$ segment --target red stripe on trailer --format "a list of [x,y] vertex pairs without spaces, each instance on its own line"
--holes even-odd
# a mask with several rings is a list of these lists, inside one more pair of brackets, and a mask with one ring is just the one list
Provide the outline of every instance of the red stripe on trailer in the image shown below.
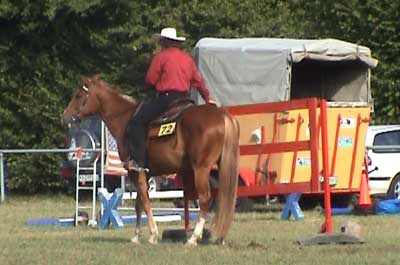
[[305,151],[310,150],[310,142],[308,141],[290,141],[292,142],[274,143],[267,144],[249,145],[241,145],[240,148],[240,155],[256,155],[260,152],[268,154],[273,153],[289,152],[294,151]]
[[315,105],[312,102],[318,103],[316,98],[311,98],[307,99],[296,99],[284,102],[273,102],[265,103],[251,104],[235,106],[231,106],[224,108],[233,115],[244,115],[262,113],[274,113],[297,109],[307,109],[311,105]]
[[261,185],[256,185],[248,187],[238,187],[237,191],[237,195],[238,197],[247,196],[261,196],[267,194],[273,195],[278,194],[286,194],[294,192],[302,192],[308,190],[310,190],[310,183],[308,182],[298,182],[300,183],[284,184],[273,184],[265,185],[259,186]]

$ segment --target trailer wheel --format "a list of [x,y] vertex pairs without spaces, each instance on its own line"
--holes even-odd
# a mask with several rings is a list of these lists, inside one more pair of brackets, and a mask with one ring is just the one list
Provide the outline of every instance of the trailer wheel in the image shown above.
[[[356,205],[357,201],[357,195],[355,194],[334,194],[336,195],[332,195],[331,203],[332,207],[337,208],[345,208]],[[322,199],[322,203],[324,203],[323,198]]]
[[[248,197],[239,197],[237,198],[236,207],[236,211],[240,212],[244,212],[253,210],[254,206],[254,201],[252,198]],[[245,185],[242,179],[239,176],[238,185],[239,186],[245,186]]]
[[304,210],[310,210],[315,208],[319,206],[319,205],[323,205],[323,197],[319,195],[312,195],[304,194],[300,197],[299,204],[300,208]]
[[[252,198],[248,197],[238,197],[236,203],[236,211],[241,212],[250,211],[253,209],[254,205],[254,201]],[[218,187],[218,171],[211,171],[210,174],[210,183],[211,189],[217,189]],[[216,206],[216,202],[213,198],[210,203],[210,205],[209,209],[211,210],[215,210]],[[239,176],[238,182],[238,186],[245,186],[245,185],[243,181]]]

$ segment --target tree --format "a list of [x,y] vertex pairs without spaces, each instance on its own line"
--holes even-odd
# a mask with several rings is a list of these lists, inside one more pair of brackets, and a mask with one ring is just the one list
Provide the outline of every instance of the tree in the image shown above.
[[303,37],[308,38],[322,38],[327,37],[336,38],[367,46],[372,50],[372,55],[379,60],[378,68],[372,70],[372,80],[371,84],[373,96],[375,100],[374,105],[374,122],[378,124],[400,123],[400,93],[399,89],[400,85],[399,72],[400,59],[398,55],[400,54],[400,2],[388,0],[362,0],[328,1],[317,0],[311,1],[300,0],[298,1],[292,1],[292,9],[303,9],[303,11],[297,12],[298,20],[306,24]]
[[[151,36],[165,26],[173,26],[189,40],[185,44],[185,49],[190,52],[198,40],[204,37],[241,37],[336,38],[368,46],[381,63],[373,71],[372,85],[375,102],[375,123],[390,123],[399,122],[399,83],[400,19],[400,2],[387,0],[349,0],[345,1],[299,0],[280,1],[276,0],[261,1],[257,0],[186,1],[176,0],[147,1],[129,0],[69,0],[17,1],[5,0],[0,2],[0,99],[0,149],[29,148],[62,148],[65,130],[60,123],[60,116],[81,76],[99,73],[110,83],[120,86],[125,93],[140,97],[147,93],[143,85],[145,72],[156,48]],[[31,192],[63,186],[57,175],[59,165],[63,157],[52,155],[34,156],[16,155],[8,156],[9,188]]]
[[[0,135],[0,148],[54,148],[62,146],[63,137],[65,130],[60,123],[60,115],[78,81],[80,74],[107,73],[106,77],[114,80],[123,79],[123,65],[127,65],[132,57],[133,50],[130,46],[133,36],[130,35],[130,20],[135,7],[130,1],[38,1],[20,1],[16,3],[4,0],[0,6],[1,36],[0,54],[3,59],[0,66],[1,76],[0,80],[1,96],[0,119],[3,123]],[[61,184],[55,173],[62,157],[44,154],[43,156],[10,156],[8,160],[9,172],[9,188],[24,191],[35,191],[39,189],[57,187]],[[122,70],[114,72],[117,68]]]

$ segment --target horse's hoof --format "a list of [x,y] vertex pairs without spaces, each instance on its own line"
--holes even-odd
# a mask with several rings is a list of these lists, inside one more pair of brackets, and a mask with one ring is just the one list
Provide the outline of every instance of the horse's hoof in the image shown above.
[[218,245],[222,245],[222,246],[226,244],[224,239],[222,238],[220,238],[216,240],[216,244]]
[[157,245],[158,244],[158,240],[156,234],[155,236],[151,236],[148,241],[149,243],[153,245]]
[[187,241],[185,245],[189,247],[196,247],[197,245],[197,239],[192,237],[188,240]]
[[135,236],[136,237],[131,238],[131,242],[135,244],[140,244],[139,237]]

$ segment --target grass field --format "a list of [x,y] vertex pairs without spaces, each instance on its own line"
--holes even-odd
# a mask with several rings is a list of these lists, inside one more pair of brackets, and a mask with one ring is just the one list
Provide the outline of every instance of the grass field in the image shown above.
[[[295,241],[304,236],[316,234],[325,218],[317,211],[304,211],[305,217],[303,221],[280,221],[280,211],[272,211],[268,207],[260,206],[257,211],[246,213],[237,213],[225,246],[211,244],[200,245],[196,248],[187,248],[180,242],[161,242],[155,247],[146,242],[148,236],[147,225],[143,230],[144,239],[142,245],[132,245],[129,240],[133,232],[133,224],[121,229],[98,230],[86,226],[72,227],[40,227],[27,225],[28,219],[72,216],[74,212],[74,199],[61,195],[54,196],[9,197],[6,202],[0,204],[0,264],[150,264],[187,264],[191,265],[200,264],[214,265],[219,264],[325,264],[329,265],[362,264],[397,264],[400,259],[400,232],[398,228],[400,216],[352,216],[334,216],[334,230],[338,231],[342,223],[348,220],[358,223],[362,228],[362,235],[367,243],[354,245],[327,245],[299,246]],[[165,229],[183,228],[183,221],[174,223],[159,223],[160,233]]]

